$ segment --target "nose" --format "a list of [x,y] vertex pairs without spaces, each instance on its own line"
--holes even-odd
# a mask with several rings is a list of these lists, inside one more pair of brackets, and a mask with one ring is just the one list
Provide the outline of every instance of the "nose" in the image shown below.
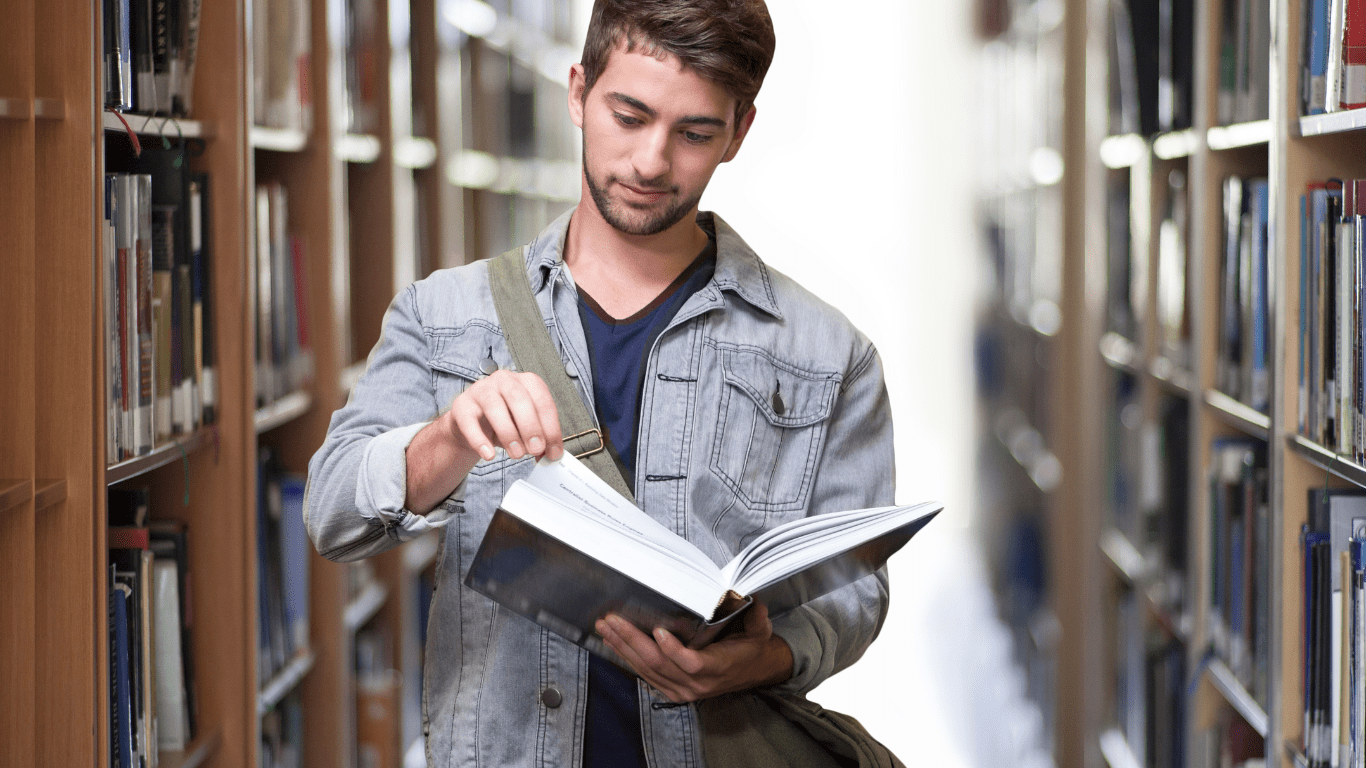
[[669,131],[662,126],[658,129],[642,132],[641,141],[632,157],[633,169],[641,181],[650,182],[665,179],[671,167]]

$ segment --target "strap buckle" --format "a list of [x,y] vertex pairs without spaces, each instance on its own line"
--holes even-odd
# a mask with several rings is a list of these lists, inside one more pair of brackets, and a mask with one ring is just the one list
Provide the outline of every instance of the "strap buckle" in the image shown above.
[[563,441],[567,446],[569,442],[592,434],[597,436],[597,443],[596,447],[581,453],[574,453],[575,458],[582,459],[600,452],[604,450],[605,444],[600,429],[594,428],[576,434],[564,437]]

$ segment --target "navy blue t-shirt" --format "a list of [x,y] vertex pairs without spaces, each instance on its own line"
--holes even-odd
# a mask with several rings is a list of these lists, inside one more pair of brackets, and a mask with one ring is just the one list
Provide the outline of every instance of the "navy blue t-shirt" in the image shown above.
[[[654,342],[687,299],[711,281],[715,263],[715,236],[709,232],[710,243],[692,264],[650,304],[626,319],[611,318],[587,293],[579,289],[579,309],[588,344],[598,420],[609,449],[622,468],[628,484],[633,484],[636,437],[645,362]],[[641,733],[636,677],[593,654],[590,659],[583,766],[587,768],[646,766]]]

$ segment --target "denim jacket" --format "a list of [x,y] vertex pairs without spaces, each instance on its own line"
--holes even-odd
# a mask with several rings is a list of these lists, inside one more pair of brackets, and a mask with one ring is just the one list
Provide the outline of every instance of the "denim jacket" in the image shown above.
[[[348,561],[374,555],[438,526],[443,531],[425,658],[423,706],[429,766],[581,766],[588,663],[586,652],[461,584],[493,511],[513,481],[528,474],[534,462],[502,453],[477,465],[446,501],[424,517],[405,510],[405,449],[416,433],[477,378],[488,355],[503,369],[512,365],[489,293],[487,261],[438,272],[400,292],[386,314],[382,334],[345,406],[333,415],[325,442],[310,463],[304,515],[314,545],[328,559]],[[712,216],[718,249],[714,278],[684,304],[649,353],[641,397],[634,494],[640,507],[723,565],[761,531],[809,514],[893,504],[892,421],[879,358],[870,341],[835,310],[765,264],[719,217]],[[802,694],[859,658],[880,630],[889,600],[885,569],[774,620],[774,631],[790,645],[794,659],[793,677],[778,688]],[[590,412],[594,412],[589,360],[572,279],[561,258],[570,214],[564,214],[524,249],[526,266],[544,321]],[[695,707],[675,706],[641,682],[640,710],[647,760],[657,768],[693,768],[704,764]]]

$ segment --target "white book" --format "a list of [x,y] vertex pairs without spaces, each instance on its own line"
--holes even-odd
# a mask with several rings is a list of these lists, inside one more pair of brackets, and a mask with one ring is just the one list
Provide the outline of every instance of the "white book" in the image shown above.
[[183,664],[178,567],[175,559],[158,559],[154,560],[153,571],[155,646],[154,651],[156,708],[158,728],[158,747],[162,750],[183,751],[189,741],[188,713]]

